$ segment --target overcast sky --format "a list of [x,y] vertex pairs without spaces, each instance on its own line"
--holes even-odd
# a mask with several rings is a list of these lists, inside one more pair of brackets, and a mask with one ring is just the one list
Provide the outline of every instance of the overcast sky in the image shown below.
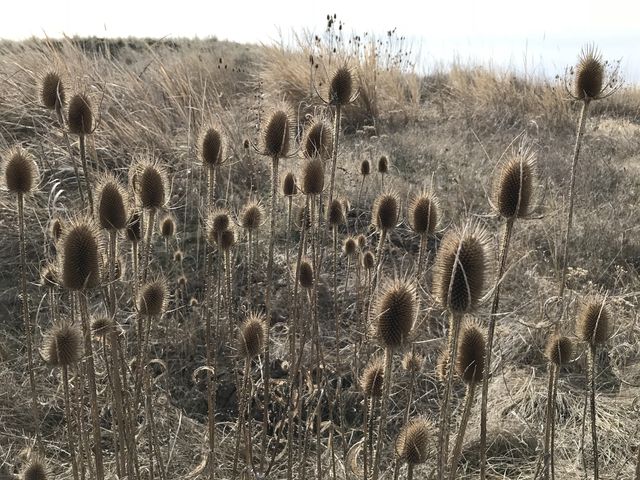
[[323,31],[325,14],[335,12],[345,23],[346,31],[383,33],[395,27],[420,47],[422,69],[436,62],[448,64],[455,58],[523,69],[526,57],[529,70],[553,76],[574,61],[582,45],[596,42],[606,59],[622,59],[624,76],[631,82],[640,82],[640,0],[542,0],[525,2],[518,0],[425,0],[412,2],[400,0],[377,1],[325,0],[321,2],[246,0],[209,1],[185,0],[108,0],[97,3],[87,0],[23,0],[4,2],[0,22],[0,37],[14,39],[48,36],[59,37],[64,35],[123,37],[131,36],[152,37],[215,37],[243,42],[272,42],[279,39],[279,32],[286,34],[306,28]]

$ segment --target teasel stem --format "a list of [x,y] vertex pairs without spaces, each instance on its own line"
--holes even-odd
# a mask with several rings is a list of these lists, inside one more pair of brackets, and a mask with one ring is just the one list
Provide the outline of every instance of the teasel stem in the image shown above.
[[335,107],[334,128],[334,136],[332,148],[332,161],[330,183],[328,205],[332,205],[331,204],[333,200],[335,180],[335,174],[337,163],[338,145],[341,126],[341,105],[336,103]]
[[231,326],[232,318],[232,282],[231,259],[231,252],[228,248],[223,254],[224,258],[224,262],[226,286],[226,290],[225,294],[227,301],[227,320]]
[[115,269],[117,257],[116,253],[117,231],[109,231],[109,235],[108,252],[107,251],[109,268],[108,288],[109,306],[109,315],[114,318],[117,307],[116,309],[115,274]]
[[64,119],[62,111],[62,106],[57,101],[55,108],[57,119],[63,134],[67,148],[68,153],[73,167],[76,180],[80,196],[82,207],[84,210],[85,206],[85,201],[84,194],[80,178],[77,164],[76,159],[72,152],[71,145],[67,131],[64,128]]
[[247,288],[250,289],[251,287],[252,280],[253,262],[256,260],[252,256],[253,237],[252,230],[248,230],[247,260],[248,264],[247,279]]
[[[405,409],[403,421],[403,425],[407,425],[409,417],[411,406],[413,398],[413,393],[415,378],[416,373],[414,368],[411,368],[410,373],[410,381],[408,391],[408,395],[407,404]],[[400,468],[400,462],[396,459],[394,470],[394,480],[398,480]],[[416,345],[412,344],[411,348],[411,352],[412,358],[415,354],[415,346]]]
[[[243,430],[250,430],[250,418],[245,424],[245,412],[247,404],[248,381],[250,370],[250,365],[251,361],[250,358],[245,358],[243,378],[239,408],[239,412],[237,425],[235,449],[234,453],[233,470],[232,478],[237,478],[237,467],[239,454],[241,434]],[[251,438],[251,435],[249,431],[248,436],[249,442]]]
[[380,236],[379,241],[376,252],[376,263],[374,271],[374,275],[372,279],[372,284],[373,282],[372,289],[374,290],[376,289],[379,273],[382,263],[382,257],[384,245],[387,233],[386,229],[382,229],[380,232]]
[[[144,367],[147,361],[148,349],[151,325],[155,318],[155,316],[146,316],[144,319],[144,331],[142,343],[138,339],[138,345],[141,347],[138,353],[138,357],[136,360],[136,376],[135,387],[134,406],[137,406],[141,400],[142,390],[143,385]],[[139,326],[142,326],[142,321],[139,320]]]
[[140,272],[139,271],[139,259],[138,242],[131,242],[131,251],[133,271],[133,299],[137,298],[139,287]]
[[211,284],[213,281],[213,263],[211,258],[212,254],[208,250],[207,244],[205,244],[205,299],[203,311],[205,322],[205,343],[206,351],[207,373],[208,433],[209,451],[207,464],[209,468],[209,477],[215,480],[215,392],[216,387],[215,376],[215,351],[212,344],[212,340],[214,337],[211,324],[211,305],[212,289]]
[[[150,459],[151,466],[153,463],[153,458],[154,456],[159,466],[161,480],[166,480],[166,473],[162,456],[158,443],[156,434],[153,402],[153,398],[150,381],[150,377],[145,371],[144,375],[145,393],[146,398],[145,405],[147,418],[148,417],[150,440],[149,442],[153,455]],[[152,472],[150,477],[154,478]]]
[[33,358],[33,330],[30,314],[26,275],[27,275],[26,258],[24,215],[24,193],[18,193],[18,212],[19,234],[20,258],[20,273],[22,313],[26,334],[30,392],[31,396],[31,410],[33,426],[38,449],[42,451],[42,441],[40,432],[38,411],[37,406],[37,398]]
[[473,382],[467,385],[465,400],[465,405],[458,433],[450,461],[450,473],[449,480],[455,480],[457,471],[457,466],[462,450],[464,438],[475,394],[475,384]]
[[595,387],[595,374],[596,344],[591,342],[587,351],[588,373],[588,377],[590,401],[590,413],[592,442],[594,468],[594,480],[599,480],[598,454],[597,432],[596,423],[596,410]]
[[544,446],[543,469],[543,478],[546,480],[553,477],[553,446],[551,440],[552,438],[555,420],[555,389],[558,375],[559,367],[550,362],[549,363],[549,375],[547,399],[545,428],[544,431]]
[[147,220],[148,222],[146,235],[145,238],[145,245],[143,249],[144,260],[143,261],[142,281],[143,285],[147,280],[148,272],[149,268],[150,252],[152,243],[154,220],[155,222],[155,209],[151,209],[148,211]]
[[[568,244],[572,226],[574,206],[574,191],[577,165],[588,112],[589,103],[589,99],[584,99],[582,105],[581,112],[579,118],[571,169],[569,192],[569,209],[565,231],[563,246],[562,265],[561,275],[559,287],[558,297],[561,303],[564,294],[569,252]],[[561,318],[562,310],[555,321],[554,331],[557,333],[559,329]]]
[[423,263],[428,252],[427,245],[428,238],[426,233],[420,234],[420,242],[418,260],[417,264],[416,279],[418,282],[421,278],[423,273]]
[[[85,476],[85,466],[89,471],[88,477],[91,479],[95,478],[93,464],[90,453],[90,445],[87,428],[85,428],[84,418],[84,398],[85,394],[86,372],[87,367],[86,362],[80,362],[80,375],[76,386],[77,396],[77,409],[78,425],[77,432],[78,436],[81,440],[79,446],[79,453],[80,457],[79,462],[81,479],[84,480]],[[76,299],[72,298],[72,303],[77,303]]]
[[78,480],[78,469],[74,437],[74,433],[72,430],[72,426],[71,403],[69,390],[68,367],[66,364],[62,366],[63,383],[65,407],[65,414],[67,425],[67,436],[69,452],[71,460],[73,476],[74,480]]
[[370,457],[369,452],[369,434],[370,430],[369,425],[369,418],[373,416],[373,407],[374,397],[371,397],[368,401],[365,396],[364,405],[363,428],[363,443],[364,447],[363,458],[363,470],[364,480],[368,480],[368,466]]
[[378,428],[377,443],[375,458],[372,475],[373,480],[377,480],[379,476],[380,463],[382,453],[383,439],[385,432],[387,412],[386,406],[390,391],[391,382],[392,350],[386,347],[384,356],[385,366],[383,381],[384,381],[383,394],[381,399],[380,416]]
[[494,288],[494,292],[490,317],[488,326],[487,341],[485,349],[485,371],[482,382],[480,438],[481,470],[481,480],[486,478],[487,449],[486,445],[487,427],[487,416],[488,388],[491,365],[493,341],[495,332],[496,318],[499,305],[499,298],[502,278],[504,274],[510,241],[513,229],[514,222],[514,218],[508,218],[505,224],[504,232],[500,248],[499,259],[498,261],[499,265]]
[[[343,446],[343,458],[346,458],[346,447],[344,425],[344,411],[342,399],[342,386],[340,346],[340,329],[341,317],[338,311],[337,280],[337,260],[338,256],[337,245],[338,229],[335,225],[333,228],[333,294],[334,314],[336,325],[335,347],[336,353],[336,370],[338,381],[336,394],[339,420],[340,424],[340,433]],[[332,461],[334,457],[332,453]]]
[[447,379],[441,407],[438,444],[439,445],[438,460],[438,479],[443,480],[446,474],[446,464],[448,456],[449,442],[450,418],[450,397],[457,350],[460,330],[461,319],[459,315],[453,312],[450,312],[448,351],[449,349]]
[[90,174],[87,163],[86,154],[85,135],[82,133],[79,137],[79,143],[80,153],[82,165],[88,197],[90,209],[91,214],[93,215],[94,209],[92,189],[92,182]]
[[80,306],[80,314],[84,339],[84,344],[90,395],[92,426],[95,448],[93,449],[96,467],[96,480],[104,480],[104,470],[103,466],[99,412],[98,406],[94,359],[91,337],[91,331],[89,321],[88,304],[85,292],[76,292]]

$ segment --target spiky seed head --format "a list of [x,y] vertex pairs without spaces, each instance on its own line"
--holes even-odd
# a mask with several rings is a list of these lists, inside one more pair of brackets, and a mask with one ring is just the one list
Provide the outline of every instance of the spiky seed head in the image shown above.
[[384,155],[382,155],[378,160],[377,168],[379,173],[384,174],[388,173],[388,169],[389,165],[388,157]]
[[423,367],[425,358],[424,356],[416,352],[409,351],[403,356],[401,364],[403,369],[409,372],[420,372]]
[[241,213],[240,222],[241,226],[245,229],[249,231],[253,231],[259,228],[263,221],[264,215],[264,210],[260,203],[254,202],[249,202],[243,209]]
[[74,325],[67,323],[62,323],[52,327],[50,331],[46,334],[44,341],[43,356],[46,362],[51,366],[55,367],[70,366],[78,362],[82,355],[82,349],[83,341],[81,331]]
[[545,353],[548,360],[557,366],[568,363],[572,360],[573,350],[573,341],[568,337],[557,335],[552,335],[548,340]]
[[304,161],[302,176],[302,191],[307,195],[318,195],[323,192],[325,179],[324,176],[325,171],[323,160],[317,157]]
[[61,237],[63,232],[63,222],[60,218],[56,217],[51,220],[49,227],[49,234],[54,243],[57,243]]
[[51,71],[46,73],[42,80],[41,84],[40,95],[42,103],[47,109],[54,110],[65,104],[65,90],[60,76],[56,71]]
[[177,280],[177,284],[180,289],[185,289],[188,282],[188,281],[187,277],[184,275],[180,275]]
[[100,227],[111,232],[124,229],[127,225],[128,213],[127,208],[128,200],[125,190],[115,177],[109,174],[105,174],[98,182],[98,201],[97,216]]
[[163,314],[166,308],[168,294],[166,284],[163,278],[158,278],[147,283],[141,287],[138,299],[138,311],[140,315],[147,316],[157,316]]
[[417,312],[418,307],[415,287],[407,281],[395,281],[384,288],[377,297],[375,301],[374,319],[375,331],[377,337],[383,347],[391,349],[395,349],[404,345],[410,335]]
[[306,259],[303,259],[300,264],[298,278],[300,284],[303,288],[310,289],[314,286],[314,272],[313,267],[310,261]]
[[430,193],[422,193],[413,198],[409,206],[409,223],[412,229],[417,233],[421,235],[432,235],[437,227],[439,219],[439,203],[436,197]]
[[22,480],[47,480],[49,475],[48,469],[46,467],[43,462],[38,459],[30,461],[22,473]]
[[42,268],[40,278],[41,276],[41,285],[47,287],[53,287],[57,286],[58,282],[58,273],[55,264],[51,263],[48,263]]
[[68,126],[70,133],[77,135],[87,135],[92,133],[93,125],[93,114],[91,104],[88,97],[81,93],[74,95],[69,102],[67,116]]
[[576,335],[582,341],[595,345],[601,344],[606,342],[609,335],[610,315],[609,310],[603,298],[596,296],[591,296],[583,300],[578,315],[576,325]]
[[383,391],[384,363],[383,359],[380,357],[376,357],[371,360],[367,366],[366,366],[360,379],[360,385],[366,397],[370,398],[373,397],[377,398],[381,396]]
[[449,365],[449,354],[447,348],[443,348],[440,352],[437,359],[435,373],[436,371],[436,376],[440,382],[446,382],[448,373]]
[[587,100],[598,99],[603,92],[604,86],[605,67],[600,54],[593,45],[582,50],[576,70],[575,75],[574,91],[573,93],[575,97],[581,100]]
[[445,235],[437,253],[434,267],[433,294],[436,300],[442,307],[461,314],[473,311],[483,295],[488,276],[491,256],[488,251],[488,237],[485,230],[476,225],[471,225],[460,230],[456,229],[449,230]]
[[362,261],[363,267],[367,270],[371,270],[374,268],[375,264],[375,259],[374,255],[371,251],[367,251],[363,254]]
[[139,243],[142,239],[141,216],[140,212],[133,212],[130,216],[127,222],[126,231],[127,238],[130,242],[135,243]]
[[205,130],[200,141],[200,153],[202,162],[205,167],[212,168],[219,166],[223,161],[224,150],[222,133],[214,127],[210,127]]
[[536,176],[536,161],[535,154],[525,147],[520,147],[504,162],[494,187],[493,202],[497,211],[502,217],[510,219],[521,218],[529,216],[534,206],[533,201]]
[[158,209],[164,206],[167,196],[167,188],[168,182],[165,170],[158,165],[147,162],[141,162],[137,167],[139,170],[136,176],[136,189],[140,203],[144,209]]
[[176,228],[175,218],[170,214],[165,214],[160,220],[159,225],[160,233],[162,237],[167,238],[174,236]]
[[226,209],[217,209],[208,214],[207,224],[208,239],[211,245],[217,245],[218,238],[222,233],[230,228],[231,224],[231,217],[229,213]]
[[373,207],[373,222],[378,230],[392,230],[397,225],[399,216],[399,203],[397,195],[394,193],[387,193],[379,196],[376,200]]
[[295,219],[296,225],[299,229],[303,227],[307,230],[311,227],[311,217],[309,209],[302,206],[298,209]]
[[264,349],[265,343],[267,324],[266,319],[264,315],[252,313],[248,317],[241,325],[237,340],[237,345],[239,356],[245,359],[251,359],[256,357],[262,353]]
[[291,130],[292,126],[291,124],[290,115],[286,109],[280,109],[274,111],[268,118],[266,125],[263,130],[262,140],[263,152],[266,155],[273,158],[278,157],[278,158],[286,156],[289,152],[292,134]]
[[318,157],[325,161],[332,156],[333,132],[329,124],[322,120],[315,120],[306,128],[302,143],[302,153],[305,158],[313,158]]
[[294,196],[297,192],[295,175],[291,172],[289,172],[283,177],[282,190],[284,196]]
[[243,148],[247,150],[250,148],[250,141],[248,139],[244,139],[243,144]]
[[403,427],[396,440],[395,447],[396,454],[399,460],[410,465],[418,465],[426,462],[428,453],[428,445],[431,434],[432,426],[428,420],[421,418],[412,421]]
[[365,159],[361,161],[360,166],[360,174],[363,176],[367,176],[369,175],[371,171],[371,167],[370,163],[368,159]]
[[102,245],[96,226],[91,220],[78,218],[72,221],[63,234],[61,241],[61,250],[59,271],[61,271],[62,283],[65,288],[72,290],[81,290],[94,288],[100,285],[101,274]]
[[362,234],[358,234],[356,238],[356,241],[360,250],[364,250],[366,248],[367,244],[367,240],[366,236]]
[[344,240],[343,247],[343,251],[346,256],[351,258],[355,257],[358,251],[357,244],[356,240],[352,237],[348,237]]
[[217,244],[222,251],[228,251],[235,245],[236,241],[235,231],[232,227],[228,229],[223,231],[218,237]]
[[329,206],[327,214],[327,221],[329,225],[333,228],[337,228],[338,226],[343,225],[346,221],[345,215],[343,207],[343,202],[338,199],[333,199]]
[[184,254],[182,250],[178,249],[174,252],[173,257],[174,262],[181,263],[183,263],[182,262],[184,258]]
[[7,151],[4,156],[4,160],[3,177],[5,185],[8,191],[13,194],[27,194],[33,190],[39,181],[39,170],[35,161],[31,154],[26,150],[19,146]]
[[101,339],[106,338],[112,333],[116,333],[118,330],[118,326],[116,322],[112,317],[106,316],[99,316],[92,321],[91,326],[91,330],[94,336]]
[[193,308],[194,307],[198,306],[198,300],[194,297],[192,297],[189,301],[189,306]]
[[460,335],[459,345],[457,351],[455,367],[458,374],[466,384],[476,384],[482,381],[484,372],[484,358],[486,341],[484,331],[476,322],[470,321],[463,325]]
[[353,85],[353,80],[351,72],[349,68],[344,66],[337,69],[330,80],[329,87],[329,100],[332,105],[340,105],[342,106],[347,105],[352,101]]

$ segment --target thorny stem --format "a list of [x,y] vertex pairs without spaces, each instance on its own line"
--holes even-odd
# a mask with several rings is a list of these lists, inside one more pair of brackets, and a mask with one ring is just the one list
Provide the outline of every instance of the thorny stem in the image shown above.
[[335,107],[334,128],[334,135],[332,153],[332,162],[330,182],[328,205],[331,205],[333,198],[334,192],[335,178],[335,174],[337,162],[337,158],[339,137],[341,125],[341,105],[337,104]]
[[599,480],[598,453],[597,435],[596,422],[596,410],[595,387],[595,366],[596,344],[592,343],[587,351],[588,355],[588,377],[589,383],[590,405],[591,432],[592,436],[593,459],[594,465],[594,480]]
[[558,371],[560,368],[549,361],[549,374],[547,398],[546,415],[544,434],[543,479],[548,480],[550,477],[550,466],[552,454],[552,450],[551,445],[552,425],[555,421],[555,408],[553,394]]
[[232,478],[236,478],[240,445],[241,432],[245,429],[249,431],[247,438],[249,442],[251,441],[250,426],[250,419],[247,420],[245,425],[245,411],[247,407],[247,401],[248,381],[250,370],[250,365],[251,361],[249,357],[245,359],[243,380],[239,408],[239,412],[236,433],[236,439],[233,464],[233,469]]
[[203,312],[205,319],[205,335],[206,357],[207,366],[214,371],[207,370],[207,388],[208,410],[208,435],[209,447],[208,462],[210,478],[215,479],[215,378],[215,364],[214,349],[212,345],[211,310],[210,300],[211,296],[211,284],[213,280],[213,276],[210,255],[207,244],[204,245],[205,252],[205,299]]
[[455,480],[456,476],[458,460],[462,451],[463,442],[475,394],[475,383],[470,383],[467,387],[465,399],[465,405],[453,452],[452,453],[450,461],[450,480]]
[[378,427],[378,434],[376,452],[373,470],[373,480],[377,480],[379,475],[380,464],[382,453],[382,449],[386,424],[386,419],[387,413],[386,404],[389,396],[391,383],[392,349],[386,347],[385,352],[385,367],[383,379],[384,385],[383,395],[381,400],[380,419]]
[[62,368],[64,393],[65,409],[65,414],[67,425],[67,431],[69,451],[71,459],[73,476],[74,480],[78,480],[78,470],[74,437],[74,433],[72,429],[71,403],[69,391],[68,370],[67,365],[63,365]]
[[85,181],[89,201],[90,211],[92,215],[94,210],[92,187],[92,182],[90,174],[87,163],[86,154],[85,135],[79,135],[79,141],[81,161],[84,175]]
[[85,200],[82,185],[80,178],[77,164],[76,159],[72,152],[71,145],[69,139],[68,133],[64,128],[64,120],[61,105],[57,101],[55,109],[58,121],[62,131],[73,168],[80,196],[81,202],[83,209],[85,206]]

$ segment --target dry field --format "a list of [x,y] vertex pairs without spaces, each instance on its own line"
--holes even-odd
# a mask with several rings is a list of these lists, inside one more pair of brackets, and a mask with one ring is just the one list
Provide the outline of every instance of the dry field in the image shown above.
[[[640,418],[640,325],[636,324],[640,261],[638,202],[640,194],[640,91],[608,77],[616,65],[605,65],[604,98],[575,99],[580,68],[552,82],[462,64],[418,76],[405,40],[392,32],[383,38],[344,37],[332,21],[322,37],[300,37],[298,48],[246,45],[215,41],[70,40],[0,43],[0,167],[0,479],[207,478],[506,478],[637,478]],[[582,105],[588,107],[571,197],[572,160]],[[487,461],[482,462],[481,422],[483,378],[487,378]],[[484,369],[487,327],[495,322],[490,369]],[[63,88],[44,91],[46,73],[58,72]],[[291,196],[283,196],[283,180],[290,171],[297,181]],[[136,233],[129,218],[139,213],[143,229]],[[597,463],[592,430],[592,411],[597,423]],[[570,203],[574,220],[565,244]]]

